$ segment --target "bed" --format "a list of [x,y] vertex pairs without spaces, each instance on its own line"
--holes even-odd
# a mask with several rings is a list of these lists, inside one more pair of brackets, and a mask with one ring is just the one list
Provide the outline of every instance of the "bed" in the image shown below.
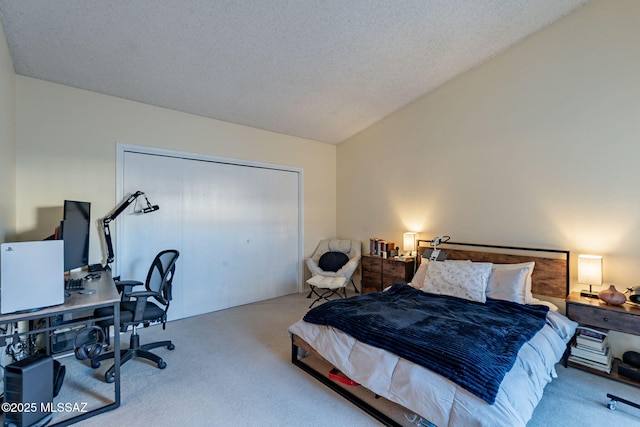
[[[562,301],[569,293],[569,251],[448,242],[437,247],[446,254],[446,262],[431,261],[421,256],[432,249],[430,241],[419,241],[417,273],[409,284],[396,284],[384,292],[368,294],[324,304],[308,312],[304,318],[290,326],[292,362],[370,414],[385,425],[403,425],[369,402],[327,377],[327,372],[314,369],[308,358],[317,359],[376,395],[383,397],[436,426],[525,426],[542,396],[544,387],[556,376],[555,366],[562,359],[577,324],[556,311],[556,305],[542,300]],[[464,281],[463,291],[450,289],[452,279]],[[423,327],[434,330],[435,337],[421,333]],[[527,325],[509,328],[520,321],[505,316],[515,316]],[[495,350],[498,341],[504,341],[504,349]],[[417,343],[429,343],[427,348],[416,348]],[[462,317],[463,326],[457,326],[456,316]],[[487,354],[476,358],[484,346]],[[443,338],[443,325],[450,329]],[[486,329],[481,323],[490,323],[494,326]],[[453,351],[443,347],[453,345]]]

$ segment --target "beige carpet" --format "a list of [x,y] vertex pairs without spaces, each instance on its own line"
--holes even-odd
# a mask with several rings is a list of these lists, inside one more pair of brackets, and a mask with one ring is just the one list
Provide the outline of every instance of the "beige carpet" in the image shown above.
[[[379,426],[375,420],[304,372],[290,363],[290,344],[287,327],[303,316],[309,303],[304,294],[292,295],[172,322],[167,325],[166,332],[157,326],[139,330],[142,343],[171,338],[176,347],[172,352],[164,348],[155,350],[169,365],[163,370],[139,360],[129,362],[122,367],[122,403],[120,408],[77,424],[88,426],[140,425],[167,426]],[[528,426],[601,426],[605,425],[640,426],[640,409],[620,404],[615,412],[607,408],[606,393],[613,393],[640,403],[640,389],[615,382],[571,368],[557,367],[560,377],[546,387],[544,396]],[[96,370],[70,356],[60,360],[67,366],[68,372],[63,389],[56,402],[87,403],[94,404],[112,398],[112,386],[103,382],[102,375],[109,365],[108,361]],[[385,407],[400,420],[412,414],[391,405]],[[123,335],[122,342],[128,344],[128,335]],[[61,413],[54,421],[60,421]]]

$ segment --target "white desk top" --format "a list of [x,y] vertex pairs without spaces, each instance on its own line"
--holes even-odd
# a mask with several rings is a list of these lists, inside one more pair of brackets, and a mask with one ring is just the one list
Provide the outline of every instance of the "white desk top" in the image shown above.
[[[65,312],[95,308],[106,305],[111,305],[121,299],[118,293],[110,272],[104,271],[100,271],[101,278],[83,282],[83,286],[85,290],[95,290],[96,292],[92,294],[83,294],[78,291],[69,291],[70,296],[65,298],[65,302],[62,304],[44,308],[37,311],[0,315],[0,323],[5,323],[15,321],[54,316]],[[88,274],[87,272],[72,273],[72,278],[83,277]]]

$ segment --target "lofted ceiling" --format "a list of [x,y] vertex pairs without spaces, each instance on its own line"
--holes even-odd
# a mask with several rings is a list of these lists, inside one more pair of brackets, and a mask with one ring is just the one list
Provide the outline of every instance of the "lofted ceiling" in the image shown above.
[[17,74],[234,123],[333,144],[341,142],[458,75],[483,62],[583,5],[586,0],[53,0],[0,0],[0,18]]

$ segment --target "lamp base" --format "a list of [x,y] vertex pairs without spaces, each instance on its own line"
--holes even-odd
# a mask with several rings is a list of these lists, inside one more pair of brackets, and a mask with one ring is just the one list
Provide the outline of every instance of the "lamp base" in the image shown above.
[[580,292],[580,296],[583,297],[593,298],[597,299],[598,298],[598,294],[588,290],[583,290]]

